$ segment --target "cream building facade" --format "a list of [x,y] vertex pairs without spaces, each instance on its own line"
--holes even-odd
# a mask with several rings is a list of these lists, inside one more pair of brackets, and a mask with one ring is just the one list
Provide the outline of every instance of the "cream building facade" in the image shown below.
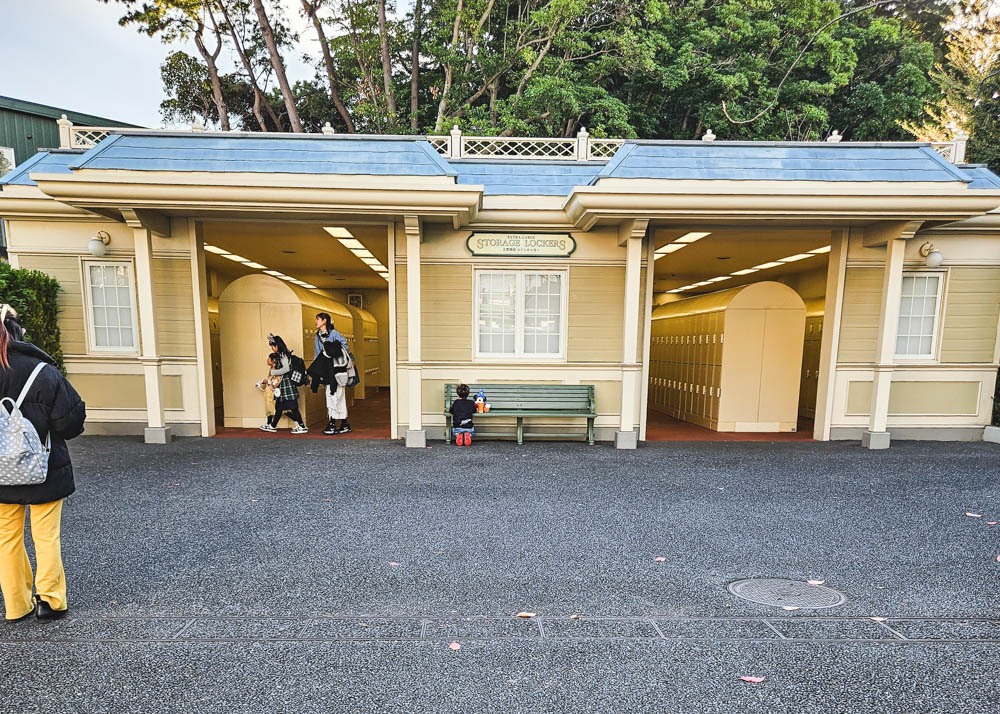
[[[60,319],[67,372],[89,405],[88,433],[142,433],[150,443],[185,435],[209,437],[237,423],[225,406],[252,399],[246,370],[232,365],[233,344],[264,358],[269,319],[232,318],[236,282],[254,274],[264,293],[280,283],[307,311],[292,341],[307,360],[312,357],[308,316],[314,305],[336,305],[354,354],[365,354],[367,380],[352,409],[388,390],[387,433],[413,447],[443,436],[442,394],[447,382],[593,384],[597,395],[597,438],[630,449],[648,438],[651,419],[659,414],[724,429],[711,410],[754,382],[759,415],[778,394],[760,387],[762,368],[775,372],[789,416],[756,419],[760,430],[810,429],[815,439],[857,439],[876,449],[897,438],[981,440],[991,419],[1000,355],[1000,179],[984,168],[961,163],[960,147],[904,144],[689,142],[487,139],[472,137],[374,137],[82,129],[65,123],[65,148],[42,152],[0,181],[0,209],[12,265],[51,273],[62,285]],[[796,348],[754,361],[731,349],[723,370],[718,346],[738,324],[750,343],[772,333],[743,320],[699,318],[708,295],[760,283],[781,284],[763,293],[791,295],[802,325]],[[656,312],[689,318],[660,334]],[[350,313],[351,301],[361,301],[365,315]]]

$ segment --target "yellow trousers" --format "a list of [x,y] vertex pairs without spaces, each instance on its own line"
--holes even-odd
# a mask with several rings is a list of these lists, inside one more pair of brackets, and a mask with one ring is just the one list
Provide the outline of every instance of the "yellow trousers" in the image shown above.
[[54,502],[28,506],[12,504],[0,504],[0,591],[3,595],[7,620],[17,619],[30,613],[34,608],[32,597],[33,575],[24,540],[24,530],[26,511],[30,510],[30,528],[36,556],[37,572],[34,582],[37,595],[49,604],[55,611],[67,609],[67,592],[65,575],[61,555],[61,517],[63,500]]

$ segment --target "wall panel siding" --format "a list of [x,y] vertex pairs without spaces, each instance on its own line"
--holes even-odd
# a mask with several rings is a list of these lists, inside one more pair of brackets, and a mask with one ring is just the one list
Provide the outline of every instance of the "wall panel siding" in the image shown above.
[[397,360],[406,362],[408,353],[408,331],[407,308],[407,277],[405,264],[397,263],[395,267],[396,301],[396,334]]
[[18,257],[21,268],[41,271],[57,279],[61,288],[58,299],[61,340],[64,354],[71,355],[86,354],[88,349],[85,328],[82,289],[78,257],[71,256],[34,255],[21,253]]
[[946,305],[942,328],[941,343],[941,362],[981,362],[988,363],[993,361],[1000,313],[1000,267],[956,267],[949,270]]
[[152,262],[152,275],[158,348],[160,356],[177,356],[192,357],[196,356],[192,278],[190,261],[186,259],[154,258]]
[[473,357],[473,265],[426,265],[422,266],[421,287],[422,337],[422,356],[424,361],[470,361]]
[[570,269],[569,286],[568,344],[567,355],[569,361],[620,362],[623,354],[623,330],[625,275],[625,266],[575,266]]
[[838,357],[838,362],[871,362],[875,360],[881,303],[881,297],[883,270],[879,268],[848,267],[846,271]]

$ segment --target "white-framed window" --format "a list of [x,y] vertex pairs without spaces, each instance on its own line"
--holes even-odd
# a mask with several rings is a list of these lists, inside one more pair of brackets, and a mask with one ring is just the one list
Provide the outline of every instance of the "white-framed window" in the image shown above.
[[91,350],[103,352],[137,352],[138,334],[134,295],[135,295],[131,263],[119,261],[100,262],[86,261],[84,265],[90,346]]
[[936,351],[940,297],[943,280],[943,273],[921,272],[905,273],[902,279],[901,300],[895,352],[897,357],[913,359],[932,359]]
[[568,279],[565,271],[525,270],[478,270],[476,274],[475,321],[476,351],[477,357],[490,358],[502,356],[524,358],[562,358],[565,354]]

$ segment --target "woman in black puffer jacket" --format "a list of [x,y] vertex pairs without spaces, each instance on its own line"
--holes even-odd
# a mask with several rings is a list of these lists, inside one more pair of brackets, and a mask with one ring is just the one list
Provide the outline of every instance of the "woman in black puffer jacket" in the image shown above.
[[[45,352],[26,341],[16,315],[7,305],[0,308],[0,398],[8,397],[16,400],[36,365],[42,362],[50,365],[40,371],[21,405],[21,414],[34,425],[42,442],[51,434],[51,449],[46,480],[42,484],[26,486],[0,486],[0,584],[8,620],[20,620],[34,613],[39,620],[62,618],[67,613],[66,582],[62,563],[60,533],[63,500],[75,490],[72,467],[66,441],[82,434],[85,417],[85,406],[79,395]],[[32,599],[33,575],[24,544],[25,513],[30,509],[31,536],[35,546],[37,569],[34,580],[37,597]]]

